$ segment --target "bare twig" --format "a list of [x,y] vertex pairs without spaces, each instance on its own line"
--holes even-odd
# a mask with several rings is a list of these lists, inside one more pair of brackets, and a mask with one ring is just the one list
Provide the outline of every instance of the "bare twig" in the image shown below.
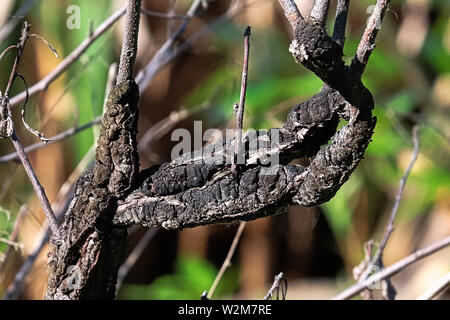
[[190,18],[194,15],[196,8],[200,5],[201,1],[197,2],[193,2],[186,16],[186,18],[177,30],[162,46],[143,70],[138,73],[135,80],[142,92],[159,71],[170,62],[176,58],[177,56],[191,47],[193,43],[222,23],[229,20],[245,8],[244,4],[239,0],[234,0],[230,5],[227,12],[203,28],[176,47],[175,46],[176,41],[184,31]]
[[[16,134],[12,125],[12,132],[10,138],[15,148],[34,189],[49,223],[52,232],[56,237],[58,234],[58,224],[45,192],[36,175],[32,167],[27,155]],[[8,83],[2,98],[1,108],[3,110],[7,109],[10,117],[10,108],[8,98],[14,80],[17,76],[17,70],[29,33],[30,25],[26,22],[24,22],[21,35],[20,42],[18,45],[17,53]],[[4,117],[3,111],[1,116]]]
[[[184,108],[177,111],[172,112],[166,117],[159,121],[148,129],[141,138],[138,144],[138,150],[143,151],[147,149],[152,143],[156,141],[169,132],[170,129],[178,123],[186,119],[195,114],[205,110],[211,107],[213,105],[210,103],[204,103],[197,106],[188,109]],[[0,160],[1,163],[1,157]]]
[[280,288],[281,290],[281,300],[285,300],[287,291],[287,287],[288,285],[283,273],[281,271],[279,274],[275,276],[274,281],[271,287],[267,293],[264,297],[263,300],[270,300],[273,296],[274,292],[276,292],[276,299],[279,300],[280,296]]
[[[49,142],[39,142],[26,147],[23,149],[28,153],[34,151],[41,148],[41,147],[46,146],[65,139],[73,136],[78,133],[83,131],[97,124],[101,123],[102,117],[100,116],[85,124],[78,127],[71,128],[56,135],[48,138]],[[17,152],[14,152],[0,157],[0,163],[1,163],[19,159]]]
[[50,140],[46,138],[43,134],[38,131],[34,129],[27,123],[26,118],[26,108],[28,101],[29,96],[28,95],[28,87],[25,79],[22,75],[18,74],[16,76],[22,80],[25,87],[26,91],[25,91],[27,95],[22,109],[21,111],[21,115],[22,121],[26,129],[31,133],[37,137],[43,142],[46,143],[50,141]]
[[369,19],[365,30],[358,47],[357,52],[353,60],[351,65],[351,69],[361,76],[363,72],[371,54],[375,48],[375,43],[376,37],[381,26],[381,23],[388,8],[390,0],[378,0]]
[[188,16],[184,15],[182,15],[170,13],[164,13],[152,11],[141,8],[141,13],[142,13],[148,16],[157,18],[166,19],[184,19]]
[[320,23],[321,26],[324,27],[326,23],[329,8],[330,2],[329,0],[315,0],[315,2],[310,14],[310,16]]
[[189,22],[194,15],[201,3],[201,0],[195,0],[192,4],[187,13],[180,26],[175,33],[173,33],[169,39],[167,39],[146,67],[138,73],[135,79],[139,86],[140,91],[144,90],[153,78],[157,71],[169,62],[168,57],[168,53],[174,45],[176,41],[185,30]]
[[133,72],[134,64],[137,53],[137,40],[139,28],[141,0],[127,0],[127,18],[126,20],[124,36],[122,44],[122,48],[116,83],[118,84],[133,78]]
[[236,115],[237,135],[235,145],[235,151],[234,160],[232,166],[233,173],[236,169],[236,163],[245,164],[245,161],[242,148],[242,137],[243,123],[245,104],[245,100],[247,87],[248,69],[249,56],[250,44],[249,40],[251,33],[251,29],[248,25],[244,34],[244,49],[243,68],[241,84],[240,98],[238,107],[236,111]]
[[431,286],[422,294],[416,299],[418,300],[430,300],[434,298],[450,286],[450,272],[446,274],[440,279]]
[[239,226],[227,255],[210,289],[207,294],[207,299],[211,299],[212,295],[213,297],[214,292],[222,277],[227,268],[231,265],[231,260],[234,254],[236,248],[246,224],[246,222],[242,221]]
[[49,43],[46,39],[39,35],[35,34],[29,34],[29,38],[35,38],[40,40],[45,43],[54,54],[56,57],[57,58],[59,59],[60,57],[57,51],[54,47],[54,46]]
[[386,246],[390,236],[394,229],[394,224],[396,216],[401,200],[406,183],[411,171],[413,166],[417,159],[419,151],[419,138],[418,136],[419,126],[414,126],[413,131],[413,139],[414,147],[410,162],[402,177],[399,182],[399,185],[394,204],[392,208],[391,213],[378,249],[373,257],[371,261],[367,266],[366,270],[361,276],[359,281],[362,282],[368,277],[372,270],[375,265],[382,265],[382,258],[383,252]]
[[344,46],[345,38],[345,33],[347,21],[349,6],[349,1],[351,0],[338,0],[336,11],[336,16],[335,20],[333,33],[332,38],[335,41],[342,47]]
[[150,242],[159,230],[155,228],[150,228],[152,229],[147,230],[133,250],[128,256],[124,263],[121,266],[118,272],[117,283],[116,288],[116,292],[118,292],[130,270],[136,263]]
[[348,299],[354,296],[375,283],[387,278],[391,277],[396,274],[400,272],[408,266],[450,245],[450,236],[436,242],[429,246],[422,249],[418,250],[412,254],[405,258],[386,268],[381,271],[376,273],[368,278],[362,282],[354,285],[333,298],[333,300],[341,300]]
[[19,47],[16,45],[11,45],[5,49],[0,55],[0,62],[6,54],[8,52],[13,49],[17,49]]
[[294,0],[279,0],[279,2],[284,12],[286,17],[291,25],[293,30],[295,30],[297,25],[299,21],[303,19]]
[[[90,46],[94,42],[112,26],[126,11],[126,5],[124,5],[106,20],[74,50],[55,68],[45,77],[29,88],[29,95],[32,96],[39,92],[45,91],[52,82],[54,81],[72,65]],[[14,106],[25,100],[26,96],[26,92],[25,91],[10,99],[11,106]]]

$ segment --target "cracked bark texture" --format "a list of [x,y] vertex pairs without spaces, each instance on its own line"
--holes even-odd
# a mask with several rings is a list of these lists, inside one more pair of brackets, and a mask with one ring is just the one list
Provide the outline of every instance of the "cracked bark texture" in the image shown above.
[[96,162],[93,170],[82,175],[75,188],[74,198],[67,212],[63,223],[60,228],[59,237],[52,240],[52,246],[49,258],[50,274],[46,299],[114,299],[117,273],[126,245],[126,229],[112,224],[111,220],[117,208],[117,201],[128,193],[135,185],[139,171],[139,162],[136,139],[138,116],[137,104],[139,95],[137,85],[130,79],[113,87],[109,95],[96,150]]
[[[51,270],[47,299],[62,299],[113,298],[118,268],[121,262],[126,240],[126,228],[136,225],[177,229],[215,223],[225,223],[249,220],[282,213],[291,205],[315,206],[330,200],[347,180],[363,158],[377,121],[372,115],[373,97],[361,82],[360,75],[343,64],[341,46],[328,36],[321,25],[311,19],[301,19],[295,25],[295,35],[289,50],[297,63],[302,64],[321,78],[325,84],[321,91],[310,99],[292,107],[282,127],[270,129],[269,135],[258,137],[258,141],[267,141],[255,150],[249,147],[253,140],[246,136],[245,165],[239,165],[236,171],[231,170],[231,161],[223,161],[234,156],[234,140],[229,146],[211,145],[199,153],[186,154],[175,160],[138,172],[139,162],[136,148],[138,88],[132,79],[115,86],[110,94],[96,152],[96,163],[93,170],[84,174],[77,183],[74,198],[60,229],[60,237],[52,240],[52,250],[49,260]],[[271,169],[265,160],[269,154],[279,155],[279,165]],[[293,165],[292,160],[303,157],[313,158],[309,166]],[[340,119],[346,120],[347,124],[336,132]],[[278,134],[279,139],[270,141],[272,132]],[[290,16],[297,18],[295,12]]]

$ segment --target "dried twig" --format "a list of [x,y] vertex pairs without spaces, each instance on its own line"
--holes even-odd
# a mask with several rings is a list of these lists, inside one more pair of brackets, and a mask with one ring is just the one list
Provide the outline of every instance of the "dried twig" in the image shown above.
[[165,41],[165,42],[154,56],[148,65],[142,70],[138,73],[135,79],[136,82],[139,86],[140,91],[143,91],[151,81],[158,70],[169,62],[169,52],[172,48],[181,35],[185,30],[189,22],[194,15],[201,3],[201,0],[195,0],[192,4],[187,13],[180,26],[175,33],[172,34],[170,38]]
[[[83,131],[97,124],[101,123],[102,117],[100,116],[93,120],[83,125],[66,130],[52,137],[48,138],[49,142],[39,142],[31,145],[24,148],[25,152],[30,153],[28,152],[34,151],[41,148],[41,147],[46,146],[73,136],[78,133]],[[0,163],[1,163],[19,159],[17,152],[14,152],[0,157]]]
[[157,18],[166,19],[184,19],[188,17],[186,15],[182,15],[170,13],[164,13],[152,11],[141,8],[141,13],[142,13],[148,16]]
[[[74,50],[55,68],[45,77],[29,88],[29,96],[33,96],[35,94],[46,90],[50,84],[54,81],[71,66],[74,62],[78,60],[83,53],[104,33],[126,12],[126,5],[123,5],[122,7],[107,19]],[[25,100],[26,96],[26,92],[25,91],[10,99],[11,106],[14,106]]]
[[249,54],[250,44],[249,40],[251,33],[251,29],[248,25],[244,34],[244,49],[243,68],[241,84],[240,98],[238,107],[233,111],[235,111],[237,130],[237,134],[235,146],[235,151],[234,160],[232,166],[232,171],[235,172],[237,163],[241,164],[245,164],[244,154],[242,148],[242,138],[243,122],[245,105],[245,101],[247,86],[248,70]]
[[159,121],[153,125],[145,132],[141,138],[138,143],[138,151],[144,151],[150,147],[150,145],[156,141],[169,132],[169,130],[175,126],[178,123],[188,118],[193,115],[203,111],[211,107],[213,103],[204,103],[188,109],[182,107],[180,110],[171,112],[168,116]]
[[[45,214],[46,216],[53,234],[57,237],[58,233],[58,224],[45,192],[36,175],[32,167],[27,155],[16,134],[13,125],[10,138],[14,147],[31,182]],[[2,111],[2,117],[4,117],[4,110],[8,109],[8,116],[10,119],[10,105],[8,99],[9,93],[15,78],[17,77],[17,70],[26,42],[28,38],[30,25],[26,22],[24,22],[21,35],[20,42],[18,45],[17,53],[8,83],[2,98],[1,107]],[[7,120],[3,118],[2,121]]]
[[137,261],[142,255],[142,254],[150,242],[159,230],[155,228],[150,228],[152,229],[147,230],[133,250],[128,256],[124,263],[121,266],[118,272],[116,291],[118,292],[130,270],[135,265]]
[[17,49],[19,47],[16,45],[11,45],[7,47],[0,55],[0,62],[6,54],[8,52],[13,49]]
[[422,249],[418,250],[409,256],[386,268],[381,271],[376,273],[368,278],[362,282],[354,285],[333,298],[333,300],[341,300],[348,299],[356,295],[368,287],[375,283],[387,278],[391,277],[396,274],[400,272],[408,266],[450,245],[450,236],[436,242],[429,246]]
[[416,299],[418,300],[430,300],[434,298],[450,286],[450,272],[446,274],[440,279],[431,286],[422,294]]
[[[374,265],[381,267],[383,265],[382,258],[383,252],[386,246],[390,236],[394,229],[394,224],[405,186],[413,166],[417,159],[419,151],[419,138],[418,136],[419,126],[415,126],[413,129],[413,139],[414,147],[410,162],[402,177],[399,182],[399,187],[396,196],[394,204],[392,208],[391,213],[378,249],[372,259],[370,263],[368,263],[366,269],[358,281],[361,282],[365,280],[373,270]],[[386,285],[392,289],[393,289],[392,285],[388,282]]]
[[246,222],[242,221],[239,226],[227,255],[210,289],[207,293],[207,299],[211,299],[223,275],[226,270],[231,264],[231,260],[234,254],[236,248],[246,224]]
[[380,28],[381,23],[386,12],[387,11],[390,0],[378,0],[371,15],[369,19],[365,30],[358,47],[355,57],[352,62],[351,67],[352,71],[353,71],[360,75],[362,74],[368,61],[371,54],[375,48],[375,40],[377,35]]
[[288,283],[284,277],[284,275],[281,271],[279,274],[275,276],[274,281],[271,287],[265,296],[264,296],[263,300],[270,300],[273,296],[274,292],[276,292],[276,299],[279,300],[280,298],[280,288],[281,290],[281,300],[285,300],[286,296]]

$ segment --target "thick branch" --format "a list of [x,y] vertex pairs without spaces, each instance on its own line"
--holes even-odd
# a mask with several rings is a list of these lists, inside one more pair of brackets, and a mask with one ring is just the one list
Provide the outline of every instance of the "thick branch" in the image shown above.
[[140,12],[141,0],[137,1],[128,1],[127,6],[127,16],[121,54],[120,57],[120,61],[117,78],[117,85],[127,80],[132,79],[133,75],[133,69],[135,60],[137,53],[137,42],[139,27],[140,16]]
[[139,161],[136,138],[137,131],[139,90],[132,77],[133,64],[136,53],[141,0],[128,0],[125,33],[117,83],[109,93],[96,150],[94,169],[82,175],[75,188],[74,197],[60,230],[61,239],[52,242],[52,251],[49,262],[51,269],[48,285],[47,299],[110,299],[114,297],[118,271],[126,245],[126,229],[111,226],[111,219],[115,211],[118,199],[125,196],[136,183],[139,169]]

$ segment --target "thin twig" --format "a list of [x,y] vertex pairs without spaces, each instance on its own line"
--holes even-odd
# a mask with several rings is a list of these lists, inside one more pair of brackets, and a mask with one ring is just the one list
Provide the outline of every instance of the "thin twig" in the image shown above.
[[[47,197],[45,191],[39,181],[32,167],[27,155],[16,134],[13,125],[12,128],[12,132],[10,138],[14,147],[31,182],[34,190],[40,202],[48,221],[53,234],[56,238],[58,235],[58,224]],[[10,107],[8,99],[9,93],[15,78],[17,77],[17,69],[28,37],[30,26],[27,22],[24,22],[21,35],[20,42],[18,45],[17,54],[12,68],[10,77],[3,95],[1,107],[3,110],[7,109],[10,117]]]
[[27,123],[26,118],[26,108],[28,101],[29,97],[28,92],[28,87],[25,78],[20,74],[15,75],[22,80],[27,94],[23,107],[21,111],[21,115],[22,121],[27,131],[28,131],[40,139],[42,142],[46,143],[50,141],[50,140],[45,137],[42,133],[34,129]]
[[40,40],[46,44],[53,53],[55,56],[55,57],[59,59],[60,57],[57,51],[54,47],[54,46],[49,43],[46,39],[39,35],[35,34],[29,34],[29,38],[35,38]]
[[184,19],[188,16],[184,15],[183,15],[168,13],[164,13],[152,11],[141,8],[141,13],[142,13],[148,16],[157,18],[166,19]]
[[323,27],[325,26],[327,19],[327,18],[330,2],[329,0],[315,0],[315,2],[310,14],[310,16],[316,20]]
[[[175,126],[178,123],[196,114],[209,108],[214,104],[211,103],[204,103],[197,106],[188,109],[184,108],[177,111],[171,112],[169,115],[150,127],[143,135],[140,139],[137,147],[139,151],[143,151],[147,149],[156,141],[169,132],[169,130]],[[1,163],[1,157],[0,160]]]
[[[50,84],[54,81],[71,66],[74,62],[78,60],[83,53],[104,33],[126,12],[126,5],[123,5],[120,9],[113,14],[107,19],[87,38],[74,50],[55,68],[45,77],[29,88],[29,96],[33,96],[35,94],[46,90]],[[11,106],[14,106],[25,100],[26,96],[26,92],[24,91],[10,99]]]
[[243,122],[245,106],[245,101],[247,88],[248,68],[249,57],[250,43],[249,39],[251,34],[251,29],[248,25],[244,34],[244,47],[243,70],[242,75],[240,96],[239,105],[237,109],[235,114],[236,118],[237,134],[235,144],[235,153],[231,170],[235,173],[237,164],[245,164],[245,160],[242,148],[242,138]]
[[376,37],[381,26],[381,23],[388,8],[390,0],[378,0],[369,19],[363,35],[358,46],[357,52],[351,64],[351,68],[356,74],[362,75],[363,72],[371,54],[375,48],[375,43]]
[[155,228],[150,228],[152,229],[147,230],[133,250],[128,256],[124,263],[120,266],[118,273],[116,289],[116,292],[118,292],[130,270],[135,265],[137,261],[142,255],[142,254],[147,247],[150,242],[159,230]]
[[267,293],[264,297],[263,300],[270,300],[273,296],[273,295],[276,290],[276,299],[279,300],[279,292],[281,287],[281,300],[285,300],[287,291],[287,287],[288,285],[283,273],[281,271],[279,274],[275,276],[274,281],[271,287]]
[[362,282],[354,285],[333,298],[333,300],[341,300],[348,299],[356,295],[368,287],[376,283],[394,275],[400,272],[408,266],[450,245],[450,236],[436,242],[431,245],[417,251],[405,258],[386,268],[381,271],[376,273],[368,278]]
[[345,38],[345,33],[347,21],[348,17],[349,3],[350,0],[338,0],[336,11],[336,14],[334,26],[332,38],[335,41],[342,47],[344,46]]
[[431,286],[422,294],[416,299],[418,300],[431,300],[434,298],[450,286],[450,272],[449,272]]
[[138,73],[135,79],[139,86],[140,91],[144,90],[153,78],[157,71],[163,66],[167,64],[167,54],[173,46],[177,40],[185,30],[189,22],[194,15],[201,3],[201,0],[195,0],[192,4],[187,13],[180,26],[175,33],[172,34],[170,38],[165,41],[165,42],[154,56],[148,65],[142,70]]
[[210,289],[207,294],[207,299],[211,299],[223,275],[226,270],[231,264],[231,260],[234,254],[236,248],[246,224],[246,222],[242,221],[239,226],[227,255]]
[[[47,139],[51,141],[45,142],[39,142],[31,145],[24,148],[25,152],[28,153],[40,149],[40,148],[54,143],[65,139],[73,136],[78,133],[83,131],[97,124],[101,123],[102,118],[103,117],[99,116],[87,123],[78,127],[71,128]],[[17,152],[14,152],[0,157],[0,163],[1,163],[19,159]]]
[[19,47],[16,45],[11,45],[7,47],[0,55],[0,62],[6,54],[8,52],[13,49],[17,49]]
[[360,282],[365,280],[369,275],[372,271],[373,267],[381,262],[382,264],[382,258],[383,252],[392,233],[394,229],[394,224],[395,220],[402,197],[405,187],[407,180],[414,165],[417,159],[419,152],[419,139],[418,134],[419,130],[419,126],[415,125],[413,129],[413,139],[414,147],[412,156],[408,166],[399,182],[399,185],[394,204],[391,211],[388,223],[387,224],[378,249],[373,257],[371,261],[367,266],[367,268],[360,278]]

